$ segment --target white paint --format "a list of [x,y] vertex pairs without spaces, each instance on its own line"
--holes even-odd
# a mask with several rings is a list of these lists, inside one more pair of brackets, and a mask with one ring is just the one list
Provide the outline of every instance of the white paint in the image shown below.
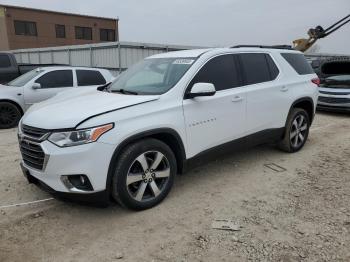
[[0,206],[0,209],[3,209],[15,207],[19,207],[29,205],[45,202],[53,200],[55,198],[47,198],[49,199],[45,199],[34,201],[28,202],[15,204],[9,205]]

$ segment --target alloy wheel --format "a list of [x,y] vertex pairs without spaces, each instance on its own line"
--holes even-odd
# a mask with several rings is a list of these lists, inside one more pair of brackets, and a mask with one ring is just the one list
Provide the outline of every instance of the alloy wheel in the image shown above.
[[133,199],[140,202],[148,201],[152,200],[160,195],[166,186],[169,179],[170,173],[170,167],[168,159],[161,152],[157,151],[149,151],[140,155],[134,160],[129,169],[126,180],[126,184],[128,192]]
[[17,112],[13,106],[4,105],[0,105],[0,126],[14,126],[16,123],[18,117],[18,113]]
[[307,121],[304,115],[300,114],[298,114],[294,119],[294,120],[292,123],[291,129],[290,132],[290,139],[291,145],[295,148],[297,148],[301,146],[304,142],[306,137],[308,126]]

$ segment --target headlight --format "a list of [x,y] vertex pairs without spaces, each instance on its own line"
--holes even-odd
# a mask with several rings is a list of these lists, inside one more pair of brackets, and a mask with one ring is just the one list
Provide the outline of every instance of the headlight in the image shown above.
[[112,129],[115,126],[112,124],[108,124],[106,125],[92,128],[88,129],[77,130],[64,132],[59,132],[53,133],[49,136],[48,140],[56,145],[60,147],[67,147],[85,144],[97,141],[102,135]]

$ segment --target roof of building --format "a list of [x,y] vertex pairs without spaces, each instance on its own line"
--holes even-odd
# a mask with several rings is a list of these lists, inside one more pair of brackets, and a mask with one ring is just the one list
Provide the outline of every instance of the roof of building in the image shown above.
[[85,15],[75,13],[71,13],[58,11],[49,10],[33,8],[19,6],[13,5],[1,4],[0,2],[0,6],[10,8],[20,9],[36,11],[41,12],[46,12],[58,14],[75,16],[91,18],[105,19],[110,20],[114,20],[118,21],[119,19],[120,18],[103,17],[99,16]]

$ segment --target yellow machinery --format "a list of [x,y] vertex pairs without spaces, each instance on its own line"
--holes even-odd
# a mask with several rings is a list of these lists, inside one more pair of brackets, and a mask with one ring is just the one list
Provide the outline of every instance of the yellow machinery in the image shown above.
[[308,33],[309,38],[307,39],[298,39],[293,41],[293,48],[302,52],[304,52],[308,50],[318,39],[324,38],[336,31],[340,28],[346,24],[350,22],[350,15],[347,15],[347,16],[337,22],[331,26],[326,29],[324,29],[320,26],[318,26],[309,30]]

